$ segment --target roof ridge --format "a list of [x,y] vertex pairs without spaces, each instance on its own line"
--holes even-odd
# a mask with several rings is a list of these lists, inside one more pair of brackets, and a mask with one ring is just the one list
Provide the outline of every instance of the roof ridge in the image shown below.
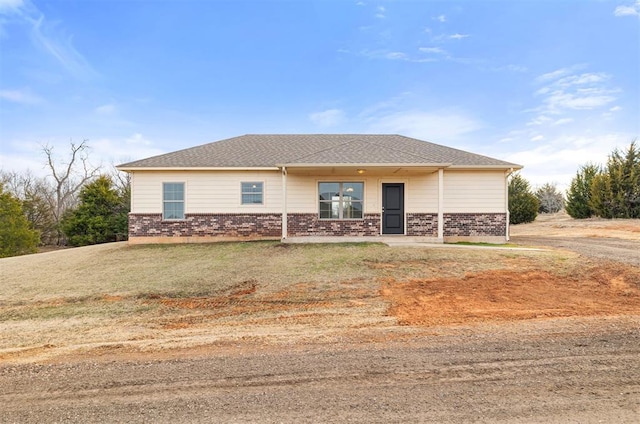
[[[324,152],[334,149],[338,147],[353,143],[354,142],[358,140],[350,140],[343,143],[338,144],[333,146],[318,150],[308,154],[303,155],[299,157],[294,158],[288,162],[297,161],[298,161],[307,157],[315,155]],[[338,135],[346,135],[348,134],[335,134]],[[355,136],[355,133],[354,135],[347,135],[349,136]]]
[[[424,156],[423,155],[411,152],[392,146],[385,145],[375,141],[371,141],[370,144],[375,144],[380,147],[401,152],[405,154],[417,157],[424,160],[430,160],[431,158]],[[429,142],[397,134],[393,134],[393,136],[396,136],[405,138],[410,140],[424,142],[432,144],[436,144]]]

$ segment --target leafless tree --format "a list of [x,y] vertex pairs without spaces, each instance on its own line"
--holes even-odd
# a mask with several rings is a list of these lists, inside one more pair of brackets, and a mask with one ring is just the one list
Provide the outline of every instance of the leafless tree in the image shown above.
[[47,144],[42,147],[53,182],[53,197],[49,199],[57,229],[57,244],[63,244],[64,240],[63,234],[59,227],[62,219],[66,210],[75,206],[77,202],[77,197],[80,190],[83,186],[99,175],[102,166],[95,166],[90,164],[88,156],[89,151],[88,140],[85,139],[79,144],[70,141],[70,155],[67,161],[56,161],[53,147]]

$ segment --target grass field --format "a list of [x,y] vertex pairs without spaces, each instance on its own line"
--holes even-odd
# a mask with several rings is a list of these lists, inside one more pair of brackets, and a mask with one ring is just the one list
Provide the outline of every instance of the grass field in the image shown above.
[[381,244],[282,244],[275,241],[213,244],[136,246],[118,243],[58,251],[0,260],[0,360],[25,360],[78,352],[94,352],[106,349],[152,350],[238,340],[258,340],[273,343],[288,343],[303,340],[329,341],[337,337],[358,337],[375,332],[409,333],[412,326],[446,325],[491,320],[590,315],[640,313],[640,274],[636,268],[594,264],[567,251],[525,251],[516,249],[387,247]]

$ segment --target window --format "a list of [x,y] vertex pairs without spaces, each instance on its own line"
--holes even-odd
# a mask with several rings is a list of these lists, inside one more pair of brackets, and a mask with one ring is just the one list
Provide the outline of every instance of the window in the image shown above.
[[163,183],[163,220],[180,220],[185,218],[184,211],[184,183]]
[[321,219],[363,219],[363,196],[364,182],[321,182],[319,185],[319,210]]
[[263,204],[263,182],[241,182],[241,203],[244,205],[259,204]]

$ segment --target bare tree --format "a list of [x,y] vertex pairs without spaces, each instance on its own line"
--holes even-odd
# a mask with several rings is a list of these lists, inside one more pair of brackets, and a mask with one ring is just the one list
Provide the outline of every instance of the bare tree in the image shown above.
[[86,139],[79,144],[70,141],[70,158],[65,162],[61,162],[57,163],[53,153],[54,151],[53,147],[45,144],[42,148],[47,160],[47,166],[50,170],[53,181],[53,197],[49,199],[57,229],[57,245],[63,244],[64,237],[59,225],[66,210],[75,206],[77,202],[77,196],[81,188],[90,181],[99,175],[101,166],[94,166],[90,164],[88,157],[89,147]]

